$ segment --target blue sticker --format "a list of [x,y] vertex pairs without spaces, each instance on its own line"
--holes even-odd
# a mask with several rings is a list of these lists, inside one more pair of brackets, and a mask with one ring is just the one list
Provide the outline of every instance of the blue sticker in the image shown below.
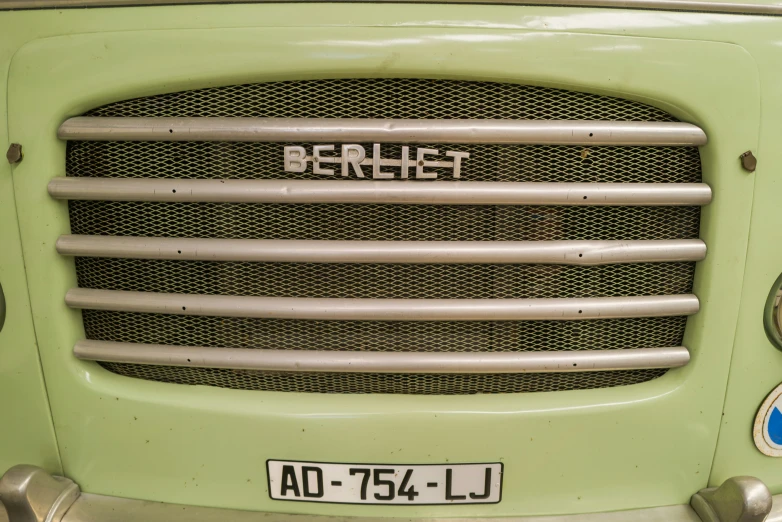
[[772,442],[778,445],[782,445],[782,413],[777,406],[774,406],[771,411],[767,425],[767,436]]

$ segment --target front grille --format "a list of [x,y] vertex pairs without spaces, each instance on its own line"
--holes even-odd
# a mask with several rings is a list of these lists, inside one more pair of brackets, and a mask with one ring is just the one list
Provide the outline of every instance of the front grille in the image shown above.
[[[353,241],[549,241],[602,240],[635,241],[698,239],[700,211],[697,205],[667,206],[456,205],[315,203],[295,204],[87,200],[75,198],[69,202],[72,234],[98,236]],[[694,261],[573,266],[554,264],[497,264],[283,263],[86,257],[76,258],[77,279],[81,288],[181,294],[310,298],[417,299],[532,299],[678,295],[692,292]],[[680,346],[684,335],[686,317],[634,317],[586,321],[481,321],[307,320],[179,315],[112,310],[83,310],[87,339],[133,343],[254,349],[377,352],[535,352],[636,349]],[[562,90],[501,83],[408,79],[347,79],[280,82],[212,88],[121,101],[89,111],[88,117],[191,117],[567,120],[675,122],[673,117],[655,108],[627,100]],[[143,365],[103,361],[104,368],[121,375],[164,382],[254,390],[337,393],[452,394],[532,392],[585,389],[635,384],[661,376],[665,368],[577,373],[515,374],[426,374],[281,372]],[[616,146],[434,143],[414,145],[433,149],[469,151],[460,182],[641,183],[700,183],[702,170],[696,146]],[[342,180],[346,178],[282,171],[283,146],[312,143],[189,141],[69,141],[65,166],[69,178],[176,179],[241,179]],[[383,157],[400,157],[401,144],[383,143]],[[432,169],[441,181],[453,182],[448,169]],[[413,179],[405,183],[432,183]]]

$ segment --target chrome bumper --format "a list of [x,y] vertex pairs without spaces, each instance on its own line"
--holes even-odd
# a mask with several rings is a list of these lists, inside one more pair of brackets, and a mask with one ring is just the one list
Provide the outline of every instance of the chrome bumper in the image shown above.
[[[270,513],[254,512],[162,503],[83,493],[72,480],[62,477],[54,477],[34,466],[21,465],[11,468],[0,480],[0,522],[270,522]],[[690,505],[681,505],[615,512],[537,517],[522,517],[502,520],[509,522],[761,522],[782,522],[782,494],[772,497],[767,487],[759,480],[752,477],[733,477],[718,488],[707,488],[693,495]],[[274,514],[274,522],[379,522],[383,519]],[[488,522],[484,519],[428,519],[439,522]],[[415,522],[427,522],[426,518]]]

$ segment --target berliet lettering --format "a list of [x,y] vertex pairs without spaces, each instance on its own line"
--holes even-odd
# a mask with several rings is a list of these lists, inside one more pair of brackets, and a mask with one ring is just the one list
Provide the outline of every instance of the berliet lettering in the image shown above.
[[[311,162],[313,174],[332,176],[339,174],[343,177],[348,177],[352,174],[359,178],[366,178],[362,166],[371,167],[371,177],[375,179],[392,179],[397,178],[408,179],[411,166],[415,168],[414,178],[425,179],[437,179],[437,172],[424,170],[428,168],[451,168],[453,178],[460,179],[461,162],[470,157],[470,153],[457,151],[446,151],[444,155],[453,161],[426,159],[440,154],[437,149],[417,148],[415,158],[411,165],[409,146],[402,146],[401,158],[397,159],[381,158],[380,143],[375,143],[372,148],[372,157],[368,158],[364,147],[357,144],[341,144],[341,156],[323,156],[323,152],[334,152],[336,147],[332,144],[320,144],[312,146],[312,154],[308,155],[304,146],[284,146],[284,171],[289,172],[305,172]],[[325,166],[330,164],[339,165],[339,170]],[[398,167],[393,171],[380,169],[390,167]]]

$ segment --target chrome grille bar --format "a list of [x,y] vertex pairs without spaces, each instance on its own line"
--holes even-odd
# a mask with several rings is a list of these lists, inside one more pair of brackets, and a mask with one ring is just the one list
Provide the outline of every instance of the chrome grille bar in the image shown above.
[[550,352],[469,352],[360,352],[197,347],[81,340],[74,347],[74,356],[86,360],[156,365],[264,371],[305,372],[388,373],[521,373],[574,372],[680,367],[688,363],[690,356],[686,347],[615,350],[589,350]]
[[388,263],[485,264],[528,263],[582,265],[587,266],[617,263],[699,261],[706,256],[706,246],[702,240],[628,241],[543,241],[513,242],[491,241],[336,241],[161,238],[72,235],[63,235],[57,240],[56,247],[59,254],[74,256],[147,259],[316,263]]
[[480,205],[583,205],[666,206],[707,205],[711,199],[711,188],[705,183],[547,183],[436,181],[430,182],[392,181],[292,180],[220,180],[81,178],[60,177],[52,180],[47,187],[50,195],[57,199],[127,201],[264,203],[378,203],[403,204]]
[[118,141],[242,141],[265,142],[367,142],[406,143],[492,143],[496,144],[658,146],[702,146],[708,141],[705,134],[699,127],[685,123],[661,122],[554,121],[530,120],[434,120],[315,118],[289,118],[203,117],[199,118],[135,117],[76,117],[65,121],[59,128],[58,137],[68,140]]
[[75,288],[67,292],[65,302],[72,308],[184,315],[283,319],[326,320],[470,321],[551,320],[569,320],[690,315],[699,311],[698,297],[690,294],[682,295],[630,297],[527,299],[363,299],[262,297],[156,293]]

